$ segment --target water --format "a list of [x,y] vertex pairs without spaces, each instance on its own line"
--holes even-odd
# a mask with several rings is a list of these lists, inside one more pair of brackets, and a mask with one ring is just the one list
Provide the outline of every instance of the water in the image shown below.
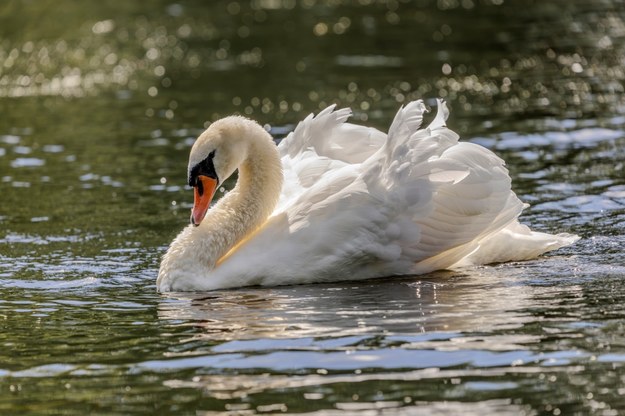
[[[622,252],[625,243],[625,123],[624,94],[625,10],[620,2],[461,0],[399,2],[255,0],[250,2],[151,1],[150,8],[101,2],[13,1],[0,5],[0,386],[0,413],[10,415],[251,414],[583,414],[614,415],[625,411],[625,269]],[[544,232],[574,232],[584,237],[578,244],[536,260],[397,279],[339,284],[159,295],[154,286],[160,254],[188,219],[192,196],[185,184],[186,157],[194,138],[209,120],[236,112],[266,123],[279,139],[307,114],[334,102],[355,109],[355,119],[385,129],[400,104],[423,96],[431,106],[436,96],[446,97],[453,113],[448,124],[465,138],[493,149],[507,161],[516,193],[533,206],[524,213],[524,222]]]

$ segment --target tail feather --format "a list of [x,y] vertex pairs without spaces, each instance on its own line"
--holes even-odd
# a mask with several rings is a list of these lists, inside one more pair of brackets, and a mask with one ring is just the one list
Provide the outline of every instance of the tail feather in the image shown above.
[[531,231],[528,226],[515,221],[497,233],[479,242],[479,248],[471,254],[460,261],[454,266],[463,266],[505,262],[527,260],[537,257],[544,253],[558,249],[572,244],[579,240],[579,236],[566,233],[562,233],[554,235],[540,232]]

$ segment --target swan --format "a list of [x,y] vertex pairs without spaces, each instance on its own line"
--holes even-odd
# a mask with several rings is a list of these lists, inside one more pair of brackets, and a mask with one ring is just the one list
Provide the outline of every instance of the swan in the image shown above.
[[[268,132],[255,122],[240,116],[230,116],[214,122],[196,140],[189,154],[188,182],[195,192],[190,222],[173,241],[162,258],[156,285],[159,291],[200,291],[258,285],[272,286],[419,274],[457,267],[529,259],[575,242],[579,236],[564,233],[555,235],[532,231],[517,219],[526,206],[511,189],[511,181],[502,159],[480,145],[459,141],[459,136],[445,126],[449,113],[444,100],[438,100],[437,114],[427,128],[420,128],[426,107],[421,99],[400,107],[386,135],[373,128],[346,123],[351,111],[330,106],[315,116],[309,114],[277,147]],[[237,185],[209,209],[217,187],[237,171]]]

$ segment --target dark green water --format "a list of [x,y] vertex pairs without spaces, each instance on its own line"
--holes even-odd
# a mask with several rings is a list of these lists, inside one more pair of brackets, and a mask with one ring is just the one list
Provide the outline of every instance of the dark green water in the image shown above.
[[[625,93],[625,6],[619,1],[440,0],[436,1],[310,0],[95,2],[5,0],[0,5],[0,415],[302,414],[485,415],[492,414],[615,415],[625,413]],[[417,97],[431,101],[441,95],[453,110],[448,125],[464,137],[493,149],[508,162],[515,191],[531,205],[523,220],[535,229],[578,233],[584,239],[571,247],[533,261],[438,273],[410,278],[355,283],[162,295],[154,290],[159,258],[175,234],[187,223],[192,194],[184,185],[189,147],[206,122],[231,113],[244,114],[270,126],[276,138],[283,137],[301,118],[333,102],[355,109],[355,120],[386,129],[399,105]]]

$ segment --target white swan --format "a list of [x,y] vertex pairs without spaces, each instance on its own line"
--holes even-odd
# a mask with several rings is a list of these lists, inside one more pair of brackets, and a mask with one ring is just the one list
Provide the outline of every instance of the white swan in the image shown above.
[[[276,285],[363,279],[397,275],[418,274],[459,266],[528,259],[575,242],[579,237],[568,234],[551,235],[531,231],[516,220],[525,206],[511,190],[511,181],[502,159],[479,145],[458,141],[458,135],[444,126],[449,112],[440,99],[436,117],[426,129],[419,129],[426,108],[420,99],[398,110],[387,135],[377,130],[346,123],[351,110],[329,107],[315,117],[310,115],[276,147],[270,135],[256,123],[243,117],[232,116],[215,122],[200,136],[191,149],[188,172],[195,194],[192,221],[173,241],[162,260],[157,282],[159,291],[194,291],[257,285]],[[238,169],[238,182],[233,189],[208,210],[216,187]]]

